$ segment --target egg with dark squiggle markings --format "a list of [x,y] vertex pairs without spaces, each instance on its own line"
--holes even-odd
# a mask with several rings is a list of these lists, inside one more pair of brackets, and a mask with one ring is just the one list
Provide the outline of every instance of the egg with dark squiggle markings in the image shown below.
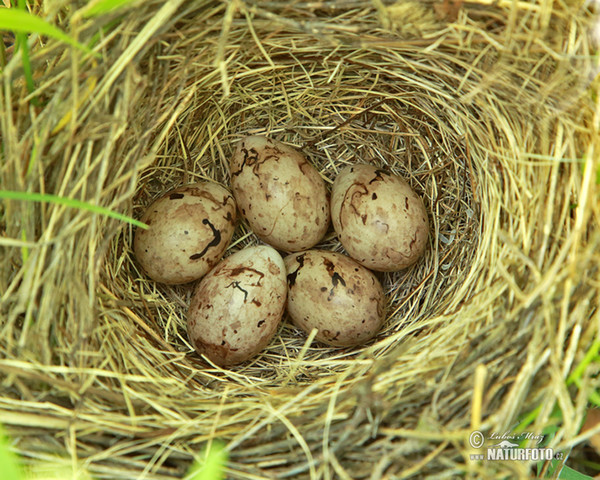
[[296,326],[308,333],[314,328],[318,329],[317,340],[330,345],[341,347],[363,344],[375,336],[380,329],[385,319],[386,301],[382,285],[372,272],[345,255],[334,252],[318,250],[310,250],[285,256],[284,261],[286,266],[288,290],[287,312]]
[[188,312],[187,319],[188,336],[196,351],[219,366],[230,366],[249,360],[264,349],[275,334],[284,312],[286,299],[286,272],[283,260],[276,250],[268,246],[254,246],[241,250],[223,260],[199,282],[195,289]]
[[426,249],[429,231],[428,217],[422,200],[402,177],[370,165],[363,164],[345,167],[335,179],[332,190],[331,203],[332,222],[342,244],[349,255],[367,268],[379,271],[396,271],[409,267],[422,257]]
[[229,191],[216,183],[204,182],[182,186],[170,191],[150,205],[140,220],[150,226],[147,230],[140,229],[136,231],[133,245],[135,256],[145,272],[155,281],[167,284],[183,284],[199,279],[218,263],[229,245],[235,229],[236,211],[235,200]]
[[302,153],[291,147],[267,137],[259,136],[252,136],[241,139],[230,162],[232,190],[242,215],[248,222],[254,233],[263,241],[281,250],[288,252],[298,251],[312,247],[322,239],[328,228],[330,220],[329,195],[323,179]]

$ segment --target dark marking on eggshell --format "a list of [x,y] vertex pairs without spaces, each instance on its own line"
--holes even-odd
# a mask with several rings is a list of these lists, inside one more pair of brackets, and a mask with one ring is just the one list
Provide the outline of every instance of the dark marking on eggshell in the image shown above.
[[327,329],[324,329],[322,332],[323,336],[329,340],[330,341],[336,341],[341,333],[340,331],[336,331],[335,335],[332,334],[334,333]]
[[327,301],[328,300],[329,301],[334,297],[335,293],[335,289],[338,284],[342,284],[345,288],[346,284],[346,283],[342,277],[336,272],[334,272],[331,279],[332,281],[332,287],[329,293]]
[[330,276],[332,276],[334,275],[335,267],[334,263],[330,260],[327,258],[323,258],[323,264],[325,265],[326,269]]
[[339,221],[340,225],[344,226],[343,216],[343,212],[346,205],[353,210],[354,214],[358,216],[362,216],[360,212],[357,208],[355,204],[360,202],[362,196],[368,195],[368,188],[362,183],[358,182],[354,182],[347,190],[342,201],[341,206],[339,213]]
[[268,268],[270,273],[274,275],[279,275],[281,271],[281,269],[273,262],[269,261],[269,263]]
[[209,192],[205,191],[200,191],[194,190],[196,191],[191,192],[192,195],[198,197],[203,198],[214,204],[216,206],[211,207],[212,211],[216,211],[221,210],[223,206],[226,206],[229,201],[234,199],[229,195],[224,197],[222,202]]
[[204,225],[208,225],[211,229],[213,234],[213,240],[207,244],[205,248],[199,253],[197,253],[189,257],[191,261],[192,260],[197,260],[203,257],[206,253],[210,247],[214,247],[219,245],[221,241],[221,232],[215,228],[213,224],[206,218],[201,221]]
[[169,199],[173,200],[178,199],[180,199],[184,197],[184,194],[182,193],[173,193],[169,195]]
[[[280,155],[283,153],[279,149],[275,147],[270,146],[265,148],[265,154],[261,160],[260,155],[255,148],[251,148],[250,151],[253,155],[247,157],[246,165],[252,167],[252,172],[256,177],[260,177],[259,169],[261,165],[270,160],[279,161]],[[266,152],[268,148],[271,152]],[[244,165],[243,163],[241,169]]]
[[255,298],[253,298],[251,302],[252,303],[259,307],[263,304],[258,300]]
[[375,176],[371,181],[370,179],[369,184],[371,184],[377,181],[384,181],[383,175],[389,176],[389,173],[384,170],[378,169],[374,171]]
[[264,275],[263,273],[255,269],[250,267],[241,266],[228,270],[229,275],[234,276],[240,275],[241,274],[245,272],[251,272],[256,274],[260,276],[261,278],[265,276]]
[[288,287],[291,288],[295,283],[299,270],[304,266],[304,262],[305,254],[300,254],[295,257],[295,259],[298,263],[299,264],[296,270],[293,272],[287,275],[287,277]]
[[309,173],[305,172],[304,168],[308,168],[309,171],[313,168],[303,156],[302,159],[298,164],[298,166],[302,174],[306,176]]
[[193,338],[193,343],[198,351],[204,354],[209,358],[217,358],[225,360],[227,359],[228,355],[231,350],[228,346],[227,342],[223,340],[220,345],[203,341],[201,337],[197,336]]
[[254,147],[248,150],[242,146],[241,151],[243,154],[243,158],[242,163],[237,171],[232,171],[232,176],[237,176],[241,174],[246,164],[251,165],[258,159],[258,152]]
[[342,276],[340,275],[336,272],[334,272],[332,278],[332,283],[333,287],[335,287],[339,284],[340,284],[345,287],[346,287],[346,283]]
[[409,245],[409,249],[412,250],[417,240],[417,236],[416,231],[411,240]]
[[379,220],[378,219],[375,223],[379,225],[382,225],[385,229],[385,230],[386,235],[389,231],[389,225],[386,223]]
[[376,193],[372,193],[372,200],[376,200],[377,199],[377,195]]
[[244,303],[246,303],[248,295],[248,291],[241,287],[239,281],[234,281],[225,287],[228,288],[232,287],[238,289],[244,293]]
[[266,320],[267,319],[262,319],[257,322],[257,328],[259,328],[263,326],[265,324]]

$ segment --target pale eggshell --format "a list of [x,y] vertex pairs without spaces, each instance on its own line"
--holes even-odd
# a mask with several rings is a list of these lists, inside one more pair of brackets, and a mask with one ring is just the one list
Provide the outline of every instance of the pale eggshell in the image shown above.
[[334,252],[318,250],[311,250],[288,255],[284,258],[287,274],[288,291],[287,312],[296,326],[308,333],[314,328],[319,329],[315,339],[327,344],[341,347],[359,345],[374,337],[380,329],[385,319],[386,300],[382,286],[373,273],[345,255]]
[[284,312],[286,299],[286,272],[283,260],[276,250],[268,246],[254,246],[241,250],[223,260],[198,283],[193,295],[187,317],[187,327],[189,339],[198,353],[204,355],[217,365],[228,366],[243,362],[256,355],[266,347],[276,332]]
[[370,165],[355,165],[346,167],[338,174],[333,185],[331,203],[332,222],[342,244],[349,255],[367,268],[380,271],[397,271],[408,267],[416,262],[423,254],[426,249],[429,229],[428,217],[422,200],[408,184],[405,180],[400,177]]
[[322,239],[328,228],[330,219],[329,196],[325,183],[317,171],[300,152],[279,142],[263,136],[250,136],[241,139],[231,160],[231,185],[237,203],[242,215],[248,222],[254,233],[265,242],[281,250],[289,252],[298,251],[312,247]]
[[183,284],[199,279],[209,271],[222,257],[231,240],[235,228],[236,210],[235,200],[228,190],[216,183],[205,182],[182,186],[170,191],[150,205],[140,220],[150,226],[147,230],[138,228],[134,240],[134,253],[143,270],[155,281],[167,284]]

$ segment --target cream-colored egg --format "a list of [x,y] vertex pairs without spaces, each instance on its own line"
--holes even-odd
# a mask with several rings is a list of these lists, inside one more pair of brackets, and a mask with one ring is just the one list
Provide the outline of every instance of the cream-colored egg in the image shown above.
[[231,240],[235,228],[236,206],[233,196],[226,188],[214,183],[204,182],[179,187],[169,192],[150,205],[140,220],[150,226],[147,230],[137,228],[134,240],[134,253],[143,270],[155,281],[170,284],[181,284],[197,280],[207,273],[222,257]]
[[318,249],[287,255],[284,260],[287,272],[288,294],[287,311],[294,324],[309,334],[313,328],[319,329],[315,339],[330,345],[343,347],[363,344],[375,336],[384,322],[386,302],[382,286],[373,273],[343,254]]
[[408,184],[405,180],[400,177],[370,165],[355,165],[345,167],[336,178],[333,185],[331,203],[332,222],[342,244],[350,256],[368,268],[380,271],[397,271],[408,267],[416,262],[423,254],[426,248],[429,230],[428,216],[422,200]]
[[268,246],[254,246],[241,250],[223,260],[198,283],[193,295],[187,317],[188,336],[196,351],[220,366],[229,366],[243,362],[255,356],[266,347],[276,332],[284,312],[286,299],[286,272],[283,260],[276,250]]
[[255,234],[265,242],[281,250],[289,252],[298,251],[312,247],[320,241],[327,231],[330,219],[329,204],[329,195],[324,182],[317,171],[300,152],[284,144],[263,136],[250,136],[241,140],[231,160],[231,185],[237,203],[242,215],[248,222]]

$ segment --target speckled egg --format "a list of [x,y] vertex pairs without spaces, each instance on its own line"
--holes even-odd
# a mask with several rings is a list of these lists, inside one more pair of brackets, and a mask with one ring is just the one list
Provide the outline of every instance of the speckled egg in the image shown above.
[[332,222],[342,244],[350,256],[368,268],[380,271],[397,271],[408,267],[416,262],[423,254],[426,249],[429,229],[428,217],[422,200],[413,190],[403,178],[370,165],[355,165],[346,167],[341,171],[334,181],[331,201]]
[[385,319],[386,302],[382,286],[373,273],[345,255],[328,251],[310,250],[288,255],[284,260],[287,272],[288,295],[287,312],[296,326],[308,333],[314,328],[319,329],[315,339],[327,344],[340,347],[359,345],[374,337],[380,329]]
[[330,219],[329,196],[325,183],[315,168],[310,164],[302,153],[284,144],[263,136],[251,136],[241,139],[231,160],[231,182],[233,193],[242,215],[248,222],[255,234],[265,242],[281,250],[289,252],[298,251],[312,247],[322,239],[328,228]]
[[188,336],[196,351],[220,366],[229,366],[243,362],[255,356],[266,347],[276,332],[284,312],[286,299],[286,272],[283,260],[276,250],[268,246],[254,246],[241,250],[223,260],[201,280],[195,289],[188,312],[187,321]]
[[155,281],[167,284],[181,284],[197,280],[207,273],[222,257],[231,240],[235,228],[236,210],[235,200],[229,191],[215,183],[205,182],[182,186],[170,191],[150,205],[140,220],[150,226],[147,230],[137,228],[133,245],[135,256],[145,272]]

